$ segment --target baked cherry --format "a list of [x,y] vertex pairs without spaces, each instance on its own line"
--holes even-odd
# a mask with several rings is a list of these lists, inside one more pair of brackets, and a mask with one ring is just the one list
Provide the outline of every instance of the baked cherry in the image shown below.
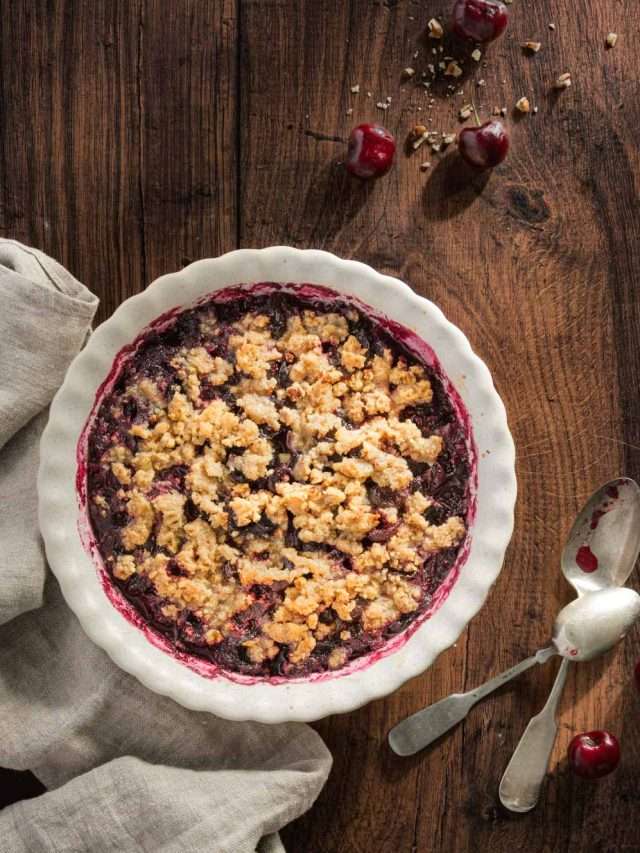
[[367,178],[378,177],[387,173],[393,164],[396,148],[395,140],[391,133],[380,125],[365,123],[353,128],[349,138],[346,167],[350,173],[361,178]]
[[618,765],[620,758],[620,747],[617,738],[612,734],[603,730],[597,730],[576,735],[569,744],[568,751],[568,758],[570,766],[575,773],[583,778],[594,779],[602,777],[612,772]]
[[503,3],[496,0],[456,0],[453,12],[453,30],[459,37],[480,43],[486,43],[494,40],[500,36],[507,27],[508,19],[508,12],[506,7]]
[[493,168],[505,160],[509,149],[509,137],[503,124],[496,120],[491,120],[478,127],[466,127],[460,133],[458,139],[458,146],[460,154],[467,163],[476,168],[481,169]]

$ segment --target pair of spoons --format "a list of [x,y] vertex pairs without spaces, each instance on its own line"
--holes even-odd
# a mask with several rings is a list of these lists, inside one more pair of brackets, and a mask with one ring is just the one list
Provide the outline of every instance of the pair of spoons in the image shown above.
[[640,596],[633,590],[623,587],[633,569],[640,550],[640,488],[632,479],[620,478],[605,485],[594,493],[576,519],[562,554],[561,564],[562,572],[577,594],[577,599],[561,609],[554,626],[551,645],[477,688],[466,693],[452,695],[414,714],[394,727],[389,734],[389,743],[394,752],[402,757],[414,754],[429,745],[462,720],[478,701],[528,669],[558,654],[563,660],[548,700],[542,711],[530,721],[502,778],[499,793],[502,804],[511,811],[526,812],[536,806],[557,732],[556,711],[565,681],[570,661],[586,661],[599,657],[617,644],[640,616]]

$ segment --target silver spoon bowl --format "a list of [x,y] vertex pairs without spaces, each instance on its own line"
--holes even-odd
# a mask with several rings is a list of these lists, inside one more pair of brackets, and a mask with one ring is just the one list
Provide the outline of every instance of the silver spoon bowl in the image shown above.
[[582,509],[573,526],[562,554],[561,565],[563,574],[579,595],[604,589],[622,586],[628,579],[640,553],[640,488],[634,480],[627,478],[619,478],[609,482],[596,491]]

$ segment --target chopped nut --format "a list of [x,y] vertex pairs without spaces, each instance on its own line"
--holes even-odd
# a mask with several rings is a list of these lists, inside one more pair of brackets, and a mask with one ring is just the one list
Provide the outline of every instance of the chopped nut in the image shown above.
[[480,50],[476,48],[471,54],[471,58],[475,60],[473,61],[479,62],[482,56],[482,54]]
[[567,72],[560,75],[556,80],[554,84],[554,88],[558,90],[566,89],[572,85],[571,73]]
[[414,68],[410,67],[406,67],[402,72],[404,77],[409,78],[413,77],[416,73]]
[[351,92],[355,94],[358,94],[360,91],[360,85],[358,84],[354,84],[356,85],[351,86]]
[[504,117],[506,116],[508,111],[506,106],[502,106],[504,107],[500,108],[500,114],[503,118]]
[[609,32],[606,38],[606,46],[610,48],[614,48],[617,42],[618,38],[617,33]]
[[481,87],[482,87],[486,86],[486,82],[484,79],[480,79],[476,82],[476,86]]
[[445,147],[455,142],[456,136],[455,134],[443,134],[442,139],[442,145]]
[[384,102],[377,102],[376,105],[377,108],[382,110],[386,110],[389,108],[389,104]]
[[522,48],[527,51],[534,53],[540,52],[542,45],[540,42],[528,41],[521,44]]
[[426,171],[431,167],[431,163],[429,162],[423,162],[420,166],[421,171]]
[[345,111],[345,112],[348,116],[353,114],[353,108],[350,108]]
[[549,23],[549,25],[548,25],[550,30],[555,31],[556,27],[557,26],[553,23]]
[[427,139],[429,135],[427,128],[423,125],[416,125],[412,131],[409,138],[410,140],[412,149],[417,150]]
[[537,114],[539,110],[538,106],[535,106],[533,109],[533,113],[536,114]]
[[496,116],[500,115],[501,112],[500,107],[496,106],[494,106],[492,110],[492,115]]
[[456,61],[451,61],[446,67],[445,72],[445,76],[459,77],[463,74],[463,70]]
[[530,112],[530,103],[527,97],[521,97],[516,103],[516,109],[522,113],[526,113]]
[[470,104],[466,104],[461,107],[459,112],[459,116],[460,120],[466,120],[472,115],[473,109]]
[[386,102],[390,104],[392,102],[392,98],[391,96],[387,96],[386,98]]
[[429,37],[435,39],[440,39],[444,36],[444,31],[442,26],[438,20],[434,18],[431,18],[428,23]]

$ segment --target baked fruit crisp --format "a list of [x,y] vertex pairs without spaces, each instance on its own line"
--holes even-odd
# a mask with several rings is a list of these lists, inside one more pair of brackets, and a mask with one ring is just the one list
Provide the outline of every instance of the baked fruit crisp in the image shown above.
[[230,301],[211,300],[172,319],[162,330],[147,332],[124,359],[90,429],[88,449],[88,497],[94,537],[109,574],[148,624],[166,636],[177,650],[206,658],[225,670],[259,677],[296,676],[337,668],[380,647],[423,615],[454,565],[465,537],[470,496],[470,463],[468,437],[436,369],[425,364],[379,322],[348,301],[303,297],[297,292],[264,289],[238,292]]

